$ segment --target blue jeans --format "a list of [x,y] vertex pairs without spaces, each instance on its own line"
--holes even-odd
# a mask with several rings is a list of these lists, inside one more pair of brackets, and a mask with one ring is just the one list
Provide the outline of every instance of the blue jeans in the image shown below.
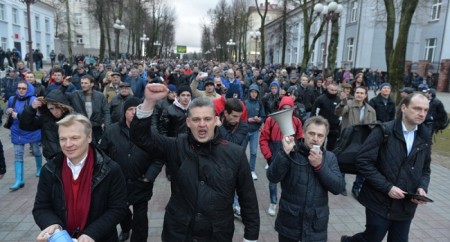
[[250,157],[249,161],[250,165],[250,169],[253,173],[255,170],[255,166],[256,162],[257,152],[259,140],[259,130],[256,131],[248,133],[247,137],[244,141],[243,146],[245,149],[246,150],[247,149],[247,145],[250,144]]
[[[14,144],[14,147],[15,161],[23,161],[24,151],[24,144]],[[33,152],[34,156],[42,156],[40,146],[40,142],[36,142],[34,143],[30,143],[31,148]]]
[[277,183],[275,183],[269,182],[269,191],[271,204],[277,204]]
[[388,232],[387,242],[408,242],[408,236],[412,220],[400,221],[395,221],[386,219],[375,213],[366,208],[366,229],[364,232],[356,234],[353,236],[348,238],[345,242],[381,242]]

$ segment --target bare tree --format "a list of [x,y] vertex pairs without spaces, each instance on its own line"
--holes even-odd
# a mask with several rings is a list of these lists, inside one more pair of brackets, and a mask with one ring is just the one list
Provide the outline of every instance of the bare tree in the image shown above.
[[264,6],[263,12],[261,12],[258,2],[258,0],[255,0],[256,7],[259,17],[260,15],[261,20],[261,24],[259,30],[261,33],[260,39],[261,41],[260,49],[261,57],[261,66],[264,66],[265,64],[265,42],[264,29],[265,21],[267,14],[267,13],[269,6],[269,1],[267,0],[265,0],[263,7]]

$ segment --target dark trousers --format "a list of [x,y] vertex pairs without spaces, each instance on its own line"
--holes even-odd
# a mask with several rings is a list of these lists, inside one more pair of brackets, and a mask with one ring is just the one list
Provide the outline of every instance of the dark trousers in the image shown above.
[[353,236],[349,238],[344,242],[381,242],[388,232],[387,242],[408,242],[408,236],[412,220],[400,221],[395,221],[386,219],[373,212],[366,208],[366,230]]
[[279,241],[280,242],[299,242],[299,240],[292,239],[288,237],[284,236],[279,233],[278,235]]
[[148,219],[147,215],[148,207],[148,202],[144,202],[142,203],[132,205],[133,207],[133,213],[129,208],[126,218],[119,223],[121,227],[123,232],[129,232],[131,229],[132,231],[130,242],[146,242],[148,235]]
[[93,132],[92,136],[94,137],[92,137],[94,142],[92,143],[98,144],[102,137],[103,131],[102,127],[98,126],[99,127],[95,127],[91,128],[93,129],[92,134]]

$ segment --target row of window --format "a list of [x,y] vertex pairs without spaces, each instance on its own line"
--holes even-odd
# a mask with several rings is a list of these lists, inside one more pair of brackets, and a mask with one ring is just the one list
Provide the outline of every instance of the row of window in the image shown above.
[[[13,7],[11,13],[12,15],[10,19],[11,20],[13,24],[20,25],[20,14],[18,9]],[[6,8],[5,4],[0,4],[0,20],[3,21],[7,21]],[[35,15],[34,24],[35,24],[34,28],[37,32],[41,30],[41,24],[40,17],[39,15]],[[50,22],[49,18],[45,18],[44,23],[45,30],[48,34],[49,33],[51,28],[50,26]],[[27,11],[23,12],[23,22],[22,24],[26,27],[28,22]]]

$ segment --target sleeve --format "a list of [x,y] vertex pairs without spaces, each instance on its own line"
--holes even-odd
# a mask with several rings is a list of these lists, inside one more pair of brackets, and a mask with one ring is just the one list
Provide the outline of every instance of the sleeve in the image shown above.
[[251,175],[249,165],[246,154],[242,151],[239,160],[239,167],[237,176],[237,180],[236,191],[241,209],[241,213],[242,221],[244,225],[244,238],[248,240],[257,240],[259,235],[260,223],[260,218],[258,206],[258,202],[254,185]]
[[203,92],[197,89],[197,88],[199,84],[199,80],[198,82],[197,78],[193,78],[192,83],[190,85],[191,90],[194,97],[201,97],[203,96]]
[[36,115],[37,111],[33,109],[31,105],[26,105],[22,113],[21,112],[21,117],[19,120],[19,128],[26,131],[34,131],[40,129],[41,129],[42,125],[42,120],[41,122],[42,116],[41,116]]
[[149,179],[151,182],[155,182],[155,181],[157,177],[161,171],[163,166],[164,166],[164,161],[161,159],[157,159],[152,162],[152,163],[148,168],[145,173],[145,177]]
[[343,100],[336,106],[335,111],[335,115],[340,116],[344,116],[347,112],[348,114],[349,109],[347,104],[348,104],[347,100],[345,99]]
[[291,159],[290,155],[289,157],[284,151],[282,152],[277,152],[270,165],[266,172],[268,180],[273,183],[278,183],[283,180],[286,175],[290,169]]
[[335,195],[337,195],[342,192],[345,188],[345,181],[343,176],[339,168],[336,156],[331,152],[325,151],[323,158],[323,163],[320,169],[314,172],[315,173],[323,187]]
[[270,150],[269,143],[271,138],[270,133],[271,135],[271,126],[272,120],[269,116],[269,118],[267,118],[263,126],[263,128],[260,134],[259,143],[261,152],[266,160],[272,157],[272,154]]
[[103,97],[102,100],[102,112],[104,117],[104,121],[105,127],[109,126],[111,123],[111,116],[109,106],[105,97]]
[[[161,114],[158,120],[156,125],[158,128],[159,133],[163,135],[167,136],[170,123],[170,119],[168,111],[168,109],[163,109],[165,110],[162,110]],[[156,113],[155,115],[157,115]]]

